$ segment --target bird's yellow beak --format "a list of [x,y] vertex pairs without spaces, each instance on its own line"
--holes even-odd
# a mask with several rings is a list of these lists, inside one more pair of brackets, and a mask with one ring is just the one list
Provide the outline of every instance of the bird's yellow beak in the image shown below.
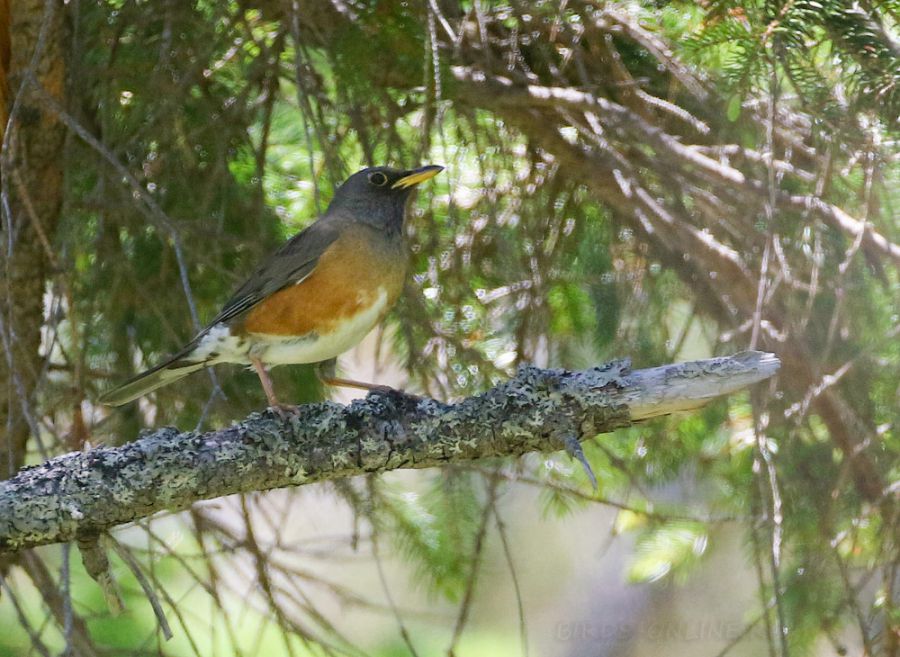
[[431,178],[438,174],[444,167],[437,165],[428,165],[420,168],[408,171],[392,185],[392,189],[404,189],[414,186]]

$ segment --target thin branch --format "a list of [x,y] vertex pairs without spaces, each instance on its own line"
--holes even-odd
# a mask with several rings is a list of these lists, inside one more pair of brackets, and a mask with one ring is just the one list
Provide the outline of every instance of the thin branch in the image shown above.
[[529,654],[527,632],[527,623],[524,608],[522,593],[516,569],[513,560],[511,548],[507,537],[505,524],[495,504],[493,511],[497,529],[504,555],[505,560],[509,569],[510,577],[515,595],[517,610],[521,648],[523,657],[528,657]]
[[130,552],[117,541],[113,539],[111,543],[114,550],[130,569],[141,587],[150,604],[157,619],[159,627],[164,637],[168,642],[173,636],[173,634],[157,595],[156,595],[152,586],[144,574],[140,565]]
[[[559,109],[563,107],[579,111],[597,113],[609,126],[621,128],[655,148],[658,156],[672,158],[689,167],[695,168],[713,182],[738,193],[764,199],[770,194],[766,186],[735,168],[705,155],[703,150],[681,143],[678,139],[645,120],[627,108],[605,98],[566,87],[553,87],[530,84],[519,84],[506,77],[490,75],[472,68],[458,66],[451,68],[456,81],[473,85],[471,92],[489,95],[492,107],[513,107],[521,110],[530,107]],[[854,218],[840,208],[814,196],[777,192],[775,200],[777,204],[799,211],[813,212],[831,226],[852,237],[863,234],[864,244],[900,264],[900,246],[875,231],[871,224]]]
[[459,609],[450,644],[446,652],[449,657],[455,657],[457,646],[470,614],[473,597],[484,551],[485,541],[488,529],[489,521],[495,510],[499,478],[491,477],[488,484],[488,495],[482,512],[482,516],[479,528],[475,536],[475,541],[469,561],[470,568],[465,590]]
[[[379,547],[379,535],[378,526],[372,517],[372,538],[371,549],[382,590],[396,622],[401,637],[412,657],[420,657],[416,649],[409,631],[398,608],[390,589],[384,567]],[[369,509],[374,508],[372,501],[375,495],[374,479],[368,476],[367,480],[369,499]]]
[[24,628],[28,634],[31,640],[31,646],[45,657],[51,657],[48,650],[41,639],[42,630],[35,630],[31,625],[24,611],[19,603],[18,598],[14,590],[10,588],[5,578],[0,573],[0,592],[6,595],[12,604],[19,622],[20,627]]

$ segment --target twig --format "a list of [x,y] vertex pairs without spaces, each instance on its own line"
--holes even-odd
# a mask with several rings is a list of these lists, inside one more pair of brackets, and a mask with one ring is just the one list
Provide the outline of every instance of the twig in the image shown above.
[[[375,519],[370,515],[370,520],[372,524],[372,534],[371,549],[382,589],[398,627],[401,638],[413,657],[419,657],[409,632],[391,593],[381,558],[378,540],[378,531]],[[374,482],[370,477],[367,482],[369,496],[370,512],[373,507],[373,499],[375,495]]]
[[11,589],[1,571],[0,573],[0,590],[11,602],[16,613],[20,626],[25,629],[29,636],[31,641],[31,647],[35,649],[44,657],[50,657],[52,656],[40,637],[40,632],[36,632],[32,626],[20,605],[15,590]]
[[174,637],[159,600],[155,592],[143,572],[140,566],[128,550],[123,547],[119,542],[114,539],[110,538],[110,542],[113,548],[119,556],[126,564],[132,572],[145,594],[156,616],[159,627],[167,641]]
[[[182,288],[186,299],[195,332],[199,332],[202,327],[191,286],[181,236],[176,226],[157,203],[153,197],[125,166],[121,164],[114,154],[63,108],[49,92],[35,78],[34,83],[47,108],[55,114],[58,119],[105,159],[128,184],[132,190],[143,202],[143,207],[146,215],[169,236],[175,256]],[[218,380],[212,368],[206,368],[215,391],[220,389]]]
[[71,543],[67,543],[62,546],[62,561],[60,573],[60,594],[63,599],[63,635],[66,645],[64,652],[65,657],[69,657],[72,653],[73,649],[72,641],[73,615],[71,591],[71,576],[70,567],[71,547]]
[[517,573],[512,557],[512,553],[507,536],[505,525],[496,504],[493,509],[497,529],[504,555],[505,560],[508,566],[516,600],[520,639],[523,657],[528,657],[529,651],[528,647],[527,626],[522,595]]
[[480,569],[489,521],[495,510],[496,500],[499,478],[491,477],[488,484],[487,497],[478,529],[475,535],[475,541],[468,565],[469,573],[464,594],[459,609],[450,644],[446,652],[449,657],[454,657],[457,645],[461,637],[469,616],[478,574]]
[[[768,446],[766,433],[767,423],[761,416],[759,399],[754,399],[752,403],[754,418],[754,432],[758,454],[756,470],[760,488],[767,491],[770,505],[771,536],[768,554],[777,621],[776,629],[782,657],[789,657],[788,638],[788,628],[784,603],[784,596],[781,583],[781,560],[783,537],[783,505],[773,458]],[[763,476],[765,477],[768,488],[764,489]],[[766,495],[761,495],[761,499],[766,500]]]
[[82,557],[82,561],[86,571],[99,585],[111,614],[116,617],[126,608],[117,584],[112,574],[109,561],[99,533],[90,533],[78,537],[77,544]]

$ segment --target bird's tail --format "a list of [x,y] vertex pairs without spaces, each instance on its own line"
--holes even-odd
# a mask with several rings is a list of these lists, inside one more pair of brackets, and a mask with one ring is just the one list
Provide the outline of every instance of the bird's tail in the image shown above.
[[169,384],[203,368],[211,363],[211,359],[191,360],[190,355],[194,345],[191,346],[168,360],[138,375],[116,388],[100,396],[99,402],[111,406],[121,406],[137,398],[158,388]]

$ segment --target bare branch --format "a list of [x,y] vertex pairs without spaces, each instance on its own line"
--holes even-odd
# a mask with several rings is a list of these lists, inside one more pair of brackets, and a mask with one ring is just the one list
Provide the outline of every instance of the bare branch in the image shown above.
[[0,486],[0,550],[11,552],[104,531],[160,511],[185,509],[197,501],[231,494],[292,486],[402,468],[423,468],[457,462],[561,449],[561,436],[571,432],[583,439],[656,416],[697,407],[712,399],[771,377],[781,364],[773,354],[747,352],[734,356],[633,371],[625,360],[578,372],[523,367],[512,380],[454,405],[394,394],[372,394],[347,406],[326,402],[303,406],[284,418],[273,412],[258,413],[231,427],[203,434],[163,428],[121,447],[70,453],[22,471]]
[[[608,125],[622,128],[655,148],[659,157],[671,157],[686,167],[694,167],[711,181],[740,194],[765,200],[769,194],[766,186],[731,165],[715,160],[704,153],[705,149],[683,144],[678,139],[645,120],[627,108],[605,98],[566,87],[550,87],[531,84],[518,84],[506,77],[490,75],[472,68],[457,66],[451,69],[457,81],[471,84],[490,99],[489,105],[493,107],[538,108],[553,108],[566,107],[574,110],[598,113]],[[851,216],[841,209],[816,197],[779,192],[774,201],[800,211],[811,211],[835,229],[854,237],[862,234],[866,246],[900,263],[900,247],[879,233],[870,225]]]

